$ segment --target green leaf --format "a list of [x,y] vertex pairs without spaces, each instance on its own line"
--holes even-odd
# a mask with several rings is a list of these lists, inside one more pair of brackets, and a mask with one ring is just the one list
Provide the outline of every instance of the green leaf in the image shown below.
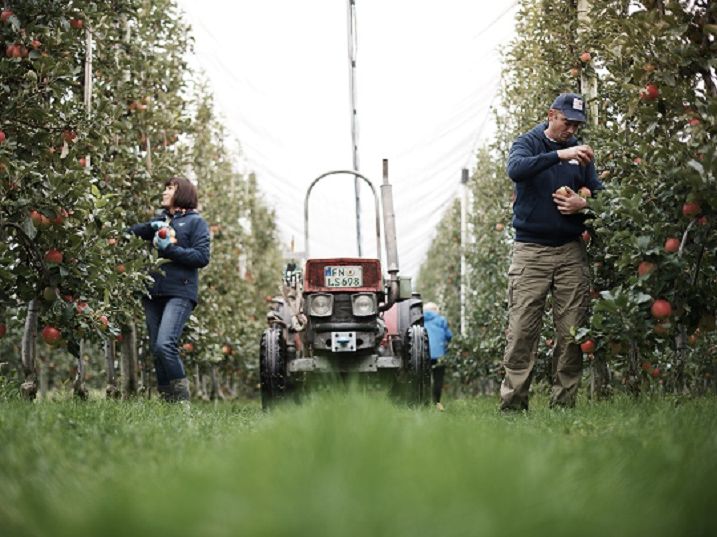
[[35,239],[37,234],[37,230],[34,225],[31,219],[28,216],[23,222],[21,226],[25,234],[31,239]]

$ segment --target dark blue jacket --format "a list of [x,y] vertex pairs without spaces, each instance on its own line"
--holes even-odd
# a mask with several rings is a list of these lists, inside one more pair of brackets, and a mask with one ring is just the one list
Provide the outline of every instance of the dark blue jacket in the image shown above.
[[576,138],[572,136],[565,145],[551,141],[544,134],[548,123],[541,123],[515,141],[510,150],[507,168],[509,177],[514,183],[516,197],[513,206],[513,225],[516,231],[516,241],[534,243],[553,246],[559,246],[578,239],[584,229],[585,214],[561,215],[551,196],[560,186],[566,186],[577,192],[580,187],[586,186],[594,193],[604,187],[597,177],[593,161],[583,167],[576,162],[559,161],[556,150],[578,145]]
[[437,360],[446,354],[447,346],[448,342],[452,339],[452,333],[448,326],[447,320],[441,315],[429,310],[424,310],[424,325],[428,333],[430,353],[431,360]]
[[150,296],[155,297],[163,296],[188,298],[196,305],[198,298],[198,269],[208,265],[210,257],[210,236],[207,223],[196,211],[191,210],[184,213],[177,211],[173,217],[167,210],[155,217],[149,222],[132,226],[129,230],[134,234],[146,240],[152,240],[157,232],[151,228],[151,221],[166,220],[175,231],[176,243],[171,244],[163,250],[159,251],[159,256],[171,260],[161,266],[165,274],[153,273],[154,283],[150,290]]

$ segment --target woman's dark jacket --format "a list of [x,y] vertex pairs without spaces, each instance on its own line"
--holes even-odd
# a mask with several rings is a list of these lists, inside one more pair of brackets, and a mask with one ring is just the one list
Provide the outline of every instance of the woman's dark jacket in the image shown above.
[[167,210],[155,217],[149,222],[135,225],[129,229],[132,233],[146,240],[152,240],[156,232],[151,225],[152,221],[167,221],[175,231],[176,242],[159,251],[159,256],[170,260],[161,267],[165,274],[153,273],[154,283],[149,291],[152,298],[162,296],[188,298],[196,305],[198,298],[198,269],[208,265],[210,257],[210,236],[208,226],[205,220],[194,210],[189,210],[185,212],[176,211],[173,217]]

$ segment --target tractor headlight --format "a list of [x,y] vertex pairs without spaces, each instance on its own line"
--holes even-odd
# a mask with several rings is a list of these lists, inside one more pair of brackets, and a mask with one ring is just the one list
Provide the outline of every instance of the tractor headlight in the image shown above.
[[333,295],[327,294],[315,294],[310,297],[309,312],[310,316],[323,317],[331,316],[333,307]]
[[353,315],[359,317],[375,315],[377,313],[376,306],[375,295],[366,293],[361,293],[352,295],[352,309]]

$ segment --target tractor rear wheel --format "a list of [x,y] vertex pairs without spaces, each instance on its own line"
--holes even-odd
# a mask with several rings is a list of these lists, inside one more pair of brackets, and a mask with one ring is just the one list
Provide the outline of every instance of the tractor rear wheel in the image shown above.
[[404,354],[404,375],[405,383],[404,388],[407,401],[414,405],[426,405],[430,402],[431,394],[431,368],[427,330],[421,325],[413,325],[407,330],[403,346]]
[[261,337],[260,352],[260,376],[262,408],[266,410],[272,406],[278,401],[288,395],[287,365],[286,361],[287,351],[282,329],[278,327],[272,327],[265,330]]

